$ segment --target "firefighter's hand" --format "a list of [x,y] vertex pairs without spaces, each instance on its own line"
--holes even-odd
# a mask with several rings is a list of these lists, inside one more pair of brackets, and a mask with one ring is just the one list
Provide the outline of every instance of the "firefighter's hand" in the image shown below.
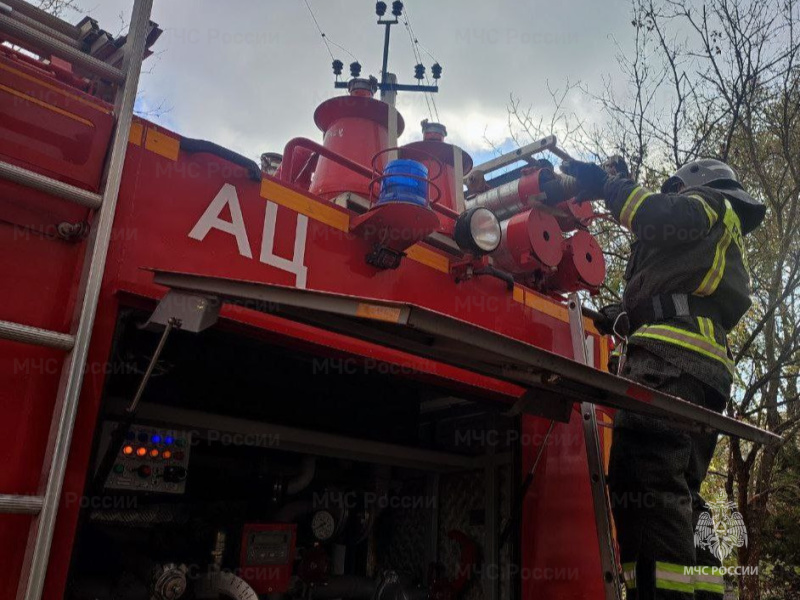
[[577,184],[578,194],[575,199],[579,202],[584,202],[602,197],[605,184],[609,177],[608,173],[604,169],[598,165],[591,163],[572,160],[564,160],[560,166],[560,170],[567,175],[571,176],[576,179]]
[[598,312],[602,316],[594,319],[594,323],[601,335],[617,335],[621,337],[626,337],[629,333],[630,326],[627,314],[625,314],[621,304],[611,304],[601,308]]
[[610,177],[619,176],[628,179],[630,178],[630,171],[625,159],[620,155],[613,155],[603,162],[601,166]]

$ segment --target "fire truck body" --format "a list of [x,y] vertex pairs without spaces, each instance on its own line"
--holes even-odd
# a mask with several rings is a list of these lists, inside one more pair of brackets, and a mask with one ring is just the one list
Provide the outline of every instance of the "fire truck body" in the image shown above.
[[[505,282],[485,276],[457,283],[450,271],[451,255],[425,244],[413,248],[397,270],[379,270],[364,261],[372,243],[349,232],[349,221],[358,215],[266,174],[255,182],[247,170],[213,154],[181,152],[181,136],[138,118],[132,126],[115,224],[51,558],[45,597],[63,596],[71,558],[82,551],[79,532],[90,527],[91,515],[126,505],[117,495],[87,495],[103,422],[109,418],[107,389],[137,381],[151,347],[139,340],[141,356],[126,363],[128,330],[145,317],[165,291],[153,283],[152,269],[274,283],[378,299],[394,299],[424,306],[566,355],[572,352],[565,306],[521,285],[508,293]],[[382,439],[380,423],[399,410],[406,429],[400,451],[409,445],[409,434],[425,422],[453,422],[451,450],[471,453],[497,450],[505,507],[495,506],[494,533],[509,517],[509,503],[517,482],[544,438],[547,422],[528,416],[491,427],[492,418],[499,418],[524,391],[521,387],[389,348],[227,304],[221,310],[219,327],[232,336],[259,340],[263,362],[247,356],[254,345],[235,354],[241,370],[267,371],[263,403],[285,402],[299,414],[321,408],[304,399],[304,379],[337,380],[376,379],[352,407],[337,409],[360,427],[348,427],[352,441],[365,440],[364,462],[383,466],[387,458],[369,454],[369,439]],[[111,106],[18,59],[18,54],[6,49],[2,61],[3,104],[2,160],[96,191],[109,134]],[[60,237],[65,225],[92,221],[89,210],[2,180],[4,225],[3,279],[14,289],[3,301],[3,318],[47,329],[69,331],[85,241]],[[536,483],[525,504],[520,571],[532,573],[522,584],[541,589],[575,586],[579,577],[590,596],[596,595],[600,572],[580,427],[559,423]],[[17,494],[35,495],[60,372],[61,351],[2,341],[5,406],[2,490]],[[440,486],[452,486],[450,506],[441,506],[439,518],[481,537],[486,517],[464,512],[486,511],[487,477],[479,459],[472,469],[463,466],[440,478]],[[4,598],[15,593],[30,516],[5,516],[2,523]],[[233,366],[202,363],[191,376],[196,386],[215,386],[203,376],[213,370],[232,397],[261,393],[238,384]],[[241,439],[253,456],[271,453],[260,436],[234,431],[205,434],[207,444],[225,449],[226,440]],[[269,368],[278,347],[304,357],[295,378]],[[423,514],[438,497],[423,487],[414,494],[387,492],[384,501],[420,505]],[[451,395],[454,408],[422,413],[419,406],[434,403]],[[408,548],[420,563],[419,584],[426,578],[425,546]],[[596,365],[605,363],[607,345],[593,334]],[[393,387],[400,385],[415,390],[399,405]],[[439,472],[441,464],[415,469],[415,478]],[[500,582],[498,566],[487,564],[486,580]],[[444,531],[443,552],[455,561],[458,557]],[[80,572],[68,579],[84,594]],[[505,561],[504,585],[516,576]],[[201,485],[190,466],[187,486]],[[241,417],[230,397],[225,413]],[[183,405],[192,411],[205,402],[189,402]],[[181,423],[160,423],[161,428],[181,428]],[[186,333],[190,345],[206,343]],[[281,399],[271,398],[270,389],[281,389]],[[499,409],[482,407],[489,401],[498,402]],[[453,577],[457,561],[445,565]],[[151,385],[155,397],[160,381],[158,377]],[[307,418],[317,430],[326,424]],[[572,529],[574,543],[557,542],[568,537]],[[494,473],[488,483],[501,487]],[[280,434],[270,439],[280,449]],[[220,351],[207,348],[201,354],[212,355]]]
[[[358,90],[322,106],[316,120],[326,132],[321,145],[306,140],[288,144],[279,173],[264,173],[234,153],[136,118],[130,129],[121,187],[44,588],[44,598],[105,598],[254,597],[253,593],[286,598],[602,598],[605,584],[580,410],[540,392],[520,402],[529,390],[520,380],[464,367],[459,362],[372,339],[398,317],[394,306],[413,306],[572,359],[576,348],[567,305],[558,290],[534,289],[518,273],[512,285],[454,242],[461,179],[471,162],[449,149],[424,160],[440,167],[443,204],[375,213],[380,175],[392,152],[411,159],[424,143],[446,144],[434,134],[406,150],[390,150],[400,122],[390,123],[393,109]],[[91,81],[73,74],[70,65],[1,46],[0,51],[0,158],[3,162],[91,191],[99,191],[114,110]],[[55,331],[70,331],[95,207],[66,202],[4,178],[0,180],[2,320]],[[1,340],[2,402],[0,491],[34,497],[40,485],[64,351]],[[182,297],[217,304],[210,327],[172,331],[157,356],[164,330],[147,326],[171,287],[156,283],[182,273],[219,283],[296,290],[355,304],[355,319],[339,323],[283,315],[267,299],[231,302],[228,295],[198,292]],[[32,515],[0,515],[2,599],[15,597]],[[579,239],[561,267],[561,292],[583,288],[591,253]],[[134,420],[127,424],[125,442],[103,473],[104,458],[144,378],[146,385]],[[609,344],[584,317],[590,360],[601,371],[608,362]],[[515,237],[551,231],[532,215],[517,223]],[[523,274],[537,255],[534,241],[530,250],[509,252]],[[600,438],[605,451],[610,443],[609,412],[600,410]],[[416,343],[436,347],[430,334],[418,331]],[[523,480],[536,461],[536,474],[528,490]]]

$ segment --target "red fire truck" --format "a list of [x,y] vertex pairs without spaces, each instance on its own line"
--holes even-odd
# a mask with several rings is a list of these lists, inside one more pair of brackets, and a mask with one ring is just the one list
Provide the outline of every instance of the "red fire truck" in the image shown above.
[[[391,100],[404,87],[385,71],[381,81],[357,76],[338,85],[347,91],[322,103],[313,115],[323,141],[297,138],[259,164],[209,141],[190,139],[132,114],[140,66],[161,31],[149,18],[152,0],[136,0],[129,35],[115,38],[89,17],[71,25],[18,0],[0,4],[0,254],[3,299],[0,303],[0,448],[0,598],[21,600],[56,599],[300,598],[389,599],[608,599],[621,597],[603,474],[613,408],[637,410],[694,430],[706,428],[767,443],[772,435],[607,373],[610,340],[599,336],[577,292],[595,292],[605,276],[602,250],[589,232],[592,210],[574,203],[542,152],[563,155],[551,137],[478,166],[464,151],[444,141],[445,127],[423,121],[423,140],[399,146],[397,139],[407,126]],[[524,168],[496,173],[518,161]]]

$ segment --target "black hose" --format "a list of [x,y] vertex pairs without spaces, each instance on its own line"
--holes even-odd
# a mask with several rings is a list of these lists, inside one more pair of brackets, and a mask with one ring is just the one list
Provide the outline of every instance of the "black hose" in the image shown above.
[[254,181],[261,181],[261,170],[258,164],[254,161],[244,156],[210,141],[190,138],[181,138],[180,145],[180,149],[188,153],[205,153],[213,155],[228,161],[247,170],[249,178]]
[[505,282],[508,290],[509,291],[513,290],[515,282],[512,275],[504,271],[498,269],[490,265],[474,271],[474,275],[489,275],[497,278]]

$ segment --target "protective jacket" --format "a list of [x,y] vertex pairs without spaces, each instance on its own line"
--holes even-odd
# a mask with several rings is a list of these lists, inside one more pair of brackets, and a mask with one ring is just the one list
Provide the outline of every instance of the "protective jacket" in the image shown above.
[[691,375],[709,384],[727,396],[731,386],[734,366],[727,344],[727,335],[750,307],[750,281],[740,220],[731,204],[721,192],[709,187],[688,188],[677,194],[653,193],[626,178],[613,177],[605,184],[604,195],[607,207],[617,220],[636,236],[625,274],[626,286],[622,302],[631,322],[630,344],[642,346]]

